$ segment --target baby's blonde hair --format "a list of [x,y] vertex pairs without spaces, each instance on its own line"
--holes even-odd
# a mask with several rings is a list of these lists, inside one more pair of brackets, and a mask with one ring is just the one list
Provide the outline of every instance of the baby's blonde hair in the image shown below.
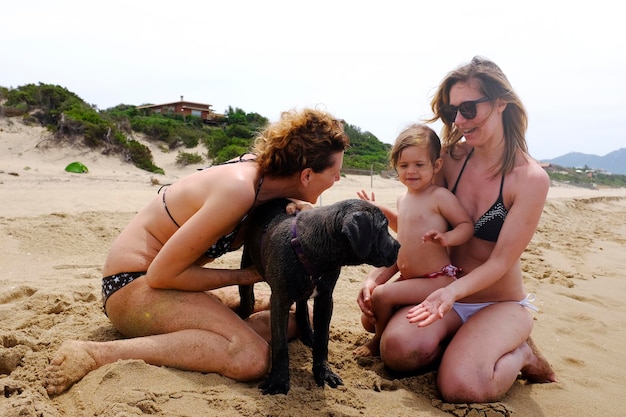
[[401,132],[397,138],[390,152],[390,164],[393,169],[396,169],[398,161],[403,150],[411,146],[418,146],[428,149],[430,156],[431,163],[434,165],[436,160],[440,158],[441,146],[441,142],[439,137],[434,130],[423,124],[412,124]]

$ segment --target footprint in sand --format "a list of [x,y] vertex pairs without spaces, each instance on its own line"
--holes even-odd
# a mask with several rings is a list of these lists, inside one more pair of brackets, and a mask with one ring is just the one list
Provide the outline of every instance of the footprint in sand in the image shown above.
[[27,354],[31,352],[31,349],[24,345],[20,345],[10,348],[5,348],[0,346],[0,374],[9,375],[21,364],[23,359]]
[[22,285],[20,286],[15,286],[2,291],[0,291],[0,304],[6,304],[22,300],[31,296],[38,291],[37,289],[29,286]]

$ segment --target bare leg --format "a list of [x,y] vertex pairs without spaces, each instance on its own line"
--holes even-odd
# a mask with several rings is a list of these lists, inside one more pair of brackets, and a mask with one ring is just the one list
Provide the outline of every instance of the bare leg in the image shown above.
[[380,340],[383,332],[393,312],[394,306],[391,301],[393,291],[385,291],[392,288],[393,283],[387,283],[379,286],[375,288],[371,296],[372,308],[374,312],[376,320],[374,325],[375,335],[364,344],[356,348],[352,353],[356,356],[372,357],[379,356],[380,352]]
[[[512,386],[522,369],[532,370],[535,375],[545,379],[540,363],[548,363],[539,360],[527,342],[532,328],[532,319],[525,308],[514,302],[500,302],[484,308],[472,316],[456,333],[445,352],[439,369],[438,380],[438,387],[444,399],[449,402],[459,403],[472,402],[487,402],[498,401]],[[555,377],[550,369],[550,377]]]
[[[49,395],[55,395],[63,392],[90,372],[102,366],[122,358],[120,352],[127,349],[126,360],[141,356],[143,351],[141,344],[148,341],[148,337],[126,340],[106,342],[96,342],[72,340],[64,342],[51,361],[50,366],[46,369],[47,375],[44,385]],[[252,316],[248,321],[251,328],[269,343],[270,337],[269,312],[260,312]],[[290,313],[288,336],[291,340],[296,337],[297,331],[294,314]],[[250,379],[242,375],[239,380],[253,380],[259,377],[252,372]],[[155,358],[154,364],[167,365]],[[177,367],[183,369],[181,364],[170,364],[169,366]],[[131,346],[134,340],[139,346],[135,347]],[[259,358],[259,364],[264,362],[263,358]],[[237,373],[232,377],[237,380]],[[226,370],[223,375],[228,376]],[[264,374],[265,370],[260,372]]]
[[[254,287],[255,298],[254,313],[245,322],[258,334],[269,343],[271,334],[270,325],[270,302],[271,290],[267,284],[263,283],[257,283]],[[237,310],[240,304],[240,295],[236,286],[230,286],[208,292],[214,296],[233,311]],[[298,335],[298,330],[295,318],[295,304],[290,311],[287,333],[288,340],[294,340]]]
[[425,328],[409,323],[406,317],[407,313],[411,306],[405,306],[396,311],[389,322],[386,329],[381,338],[380,355],[386,366],[395,371],[402,372],[413,372],[421,370],[436,363],[443,353],[446,340],[461,326],[461,321],[458,315],[452,311],[445,314],[443,319],[438,320]]
[[150,289],[143,279],[139,278],[112,295],[107,304],[107,311],[113,325],[129,339],[104,342],[94,342],[76,341],[65,343],[54,356],[47,370],[44,386],[50,395],[58,394],[64,391],[93,369],[123,359],[139,359],[151,364],[201,372],[215,372],[239,381],[246,381],[258,379],[265,375],[269,367],[269,347],[266,341],[267,334],[261,335],[255,331],[263,332],[263,321],[268,322],[268,312],[257,313],[245,323],[231,310],[212,296],[203,292],[192,292]]
[[[252,329],[268,343],[271,341],[271,328],[270,311],[261,311],[254,314],[247,319],[246,322]],[[299,332],[296,321],[294,308],[289,313],[287,333],[287,338],[289,341],[293,340],[298,336]]]
[[380,353],[380,342],[382,335],[397,307],[418,304],[421,302],[433,291],[444,286],[453,281],[451,277],[443,276],[435,279],[423,278],[418,278],[386,283],[375,288],[372,294],[371,301],[376,320],[375,325],[375,336],[363,345],[354,350],[354,354],[358,356],[378,356]]
[[371,333],[375,333],[375,323],[370,319],[371,318],[363,313],[361,315],[361,323],[363,327],[367,332]]
[[[65,342],[55,355],[46,371],[47,375],[44,385],[49,395],[60,394],[91,371],[118,360],[133,359],[141,359],[150,364],[200,372],[215,372],[239,381],[247,381],[261,378],[268,371],[268,357],[269,351],[267,347],[257,352],[241,349],[236,352],[227,352],[228,346],[234,344],[240,345],[242,341],[229,341],[218,335],[202,330],[183,330],[178,332],[105,342],[73,341]],[[176,352],[186,352],[177,356]]]

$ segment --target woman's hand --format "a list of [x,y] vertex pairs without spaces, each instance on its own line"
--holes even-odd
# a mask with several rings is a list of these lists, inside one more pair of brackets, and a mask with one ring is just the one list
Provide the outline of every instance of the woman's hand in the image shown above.
[[415,323],[420,327],[428,326],[437,320],[443,318],[444,314],[451,310],[455,301],[454,297],[451,291],[445,287],[437,290],[432,293],[421,303],[413,307],[408,311],[407,316],[410,323]]
[[286,213],[290,215],[294,215],[301,211],[308,210],[312,209],[313,207],[310,203],[298,200],[291,199],[291,203],[289,203],[286,207]]

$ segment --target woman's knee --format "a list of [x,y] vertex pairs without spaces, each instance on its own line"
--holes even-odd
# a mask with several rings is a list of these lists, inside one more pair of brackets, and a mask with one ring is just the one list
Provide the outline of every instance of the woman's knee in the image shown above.
[[471,378],[463,377],[459,374],[445,376],[440,373],[438,373],[437,386],[443,400],[450,403],[480,403],[498,401],[500,398],[500,391],[492,391],[493,384],[488,381],[481,382]]
[[268,344],[263,341],[260,343],[250,343],[246,349],[241,349],[238,354],[232,357],[233,374],[232,378],[239,381],[253,381],[261,379],[267,374],[270,368],[270,349]]
[[432,338],[422,338],[415,335],[407,334],[402,334],[398,332],[384,333],[381,340],[380,349],[381,358],[385,365],[391,369],[400,372],[412,372],[423,368],[431,364],[438,358],[441,353],[441,348],[438,342]]
[[442,398],[447,402],[454,403],[477,402],[488,402],[497,401],[502,394],[501,389],[494,379],[493,372],[488,372],[487,368],[477,368],[464,366],[463,363],[454,361],[452,364],[444,359],[439,368],[437,379],[437,385]]

